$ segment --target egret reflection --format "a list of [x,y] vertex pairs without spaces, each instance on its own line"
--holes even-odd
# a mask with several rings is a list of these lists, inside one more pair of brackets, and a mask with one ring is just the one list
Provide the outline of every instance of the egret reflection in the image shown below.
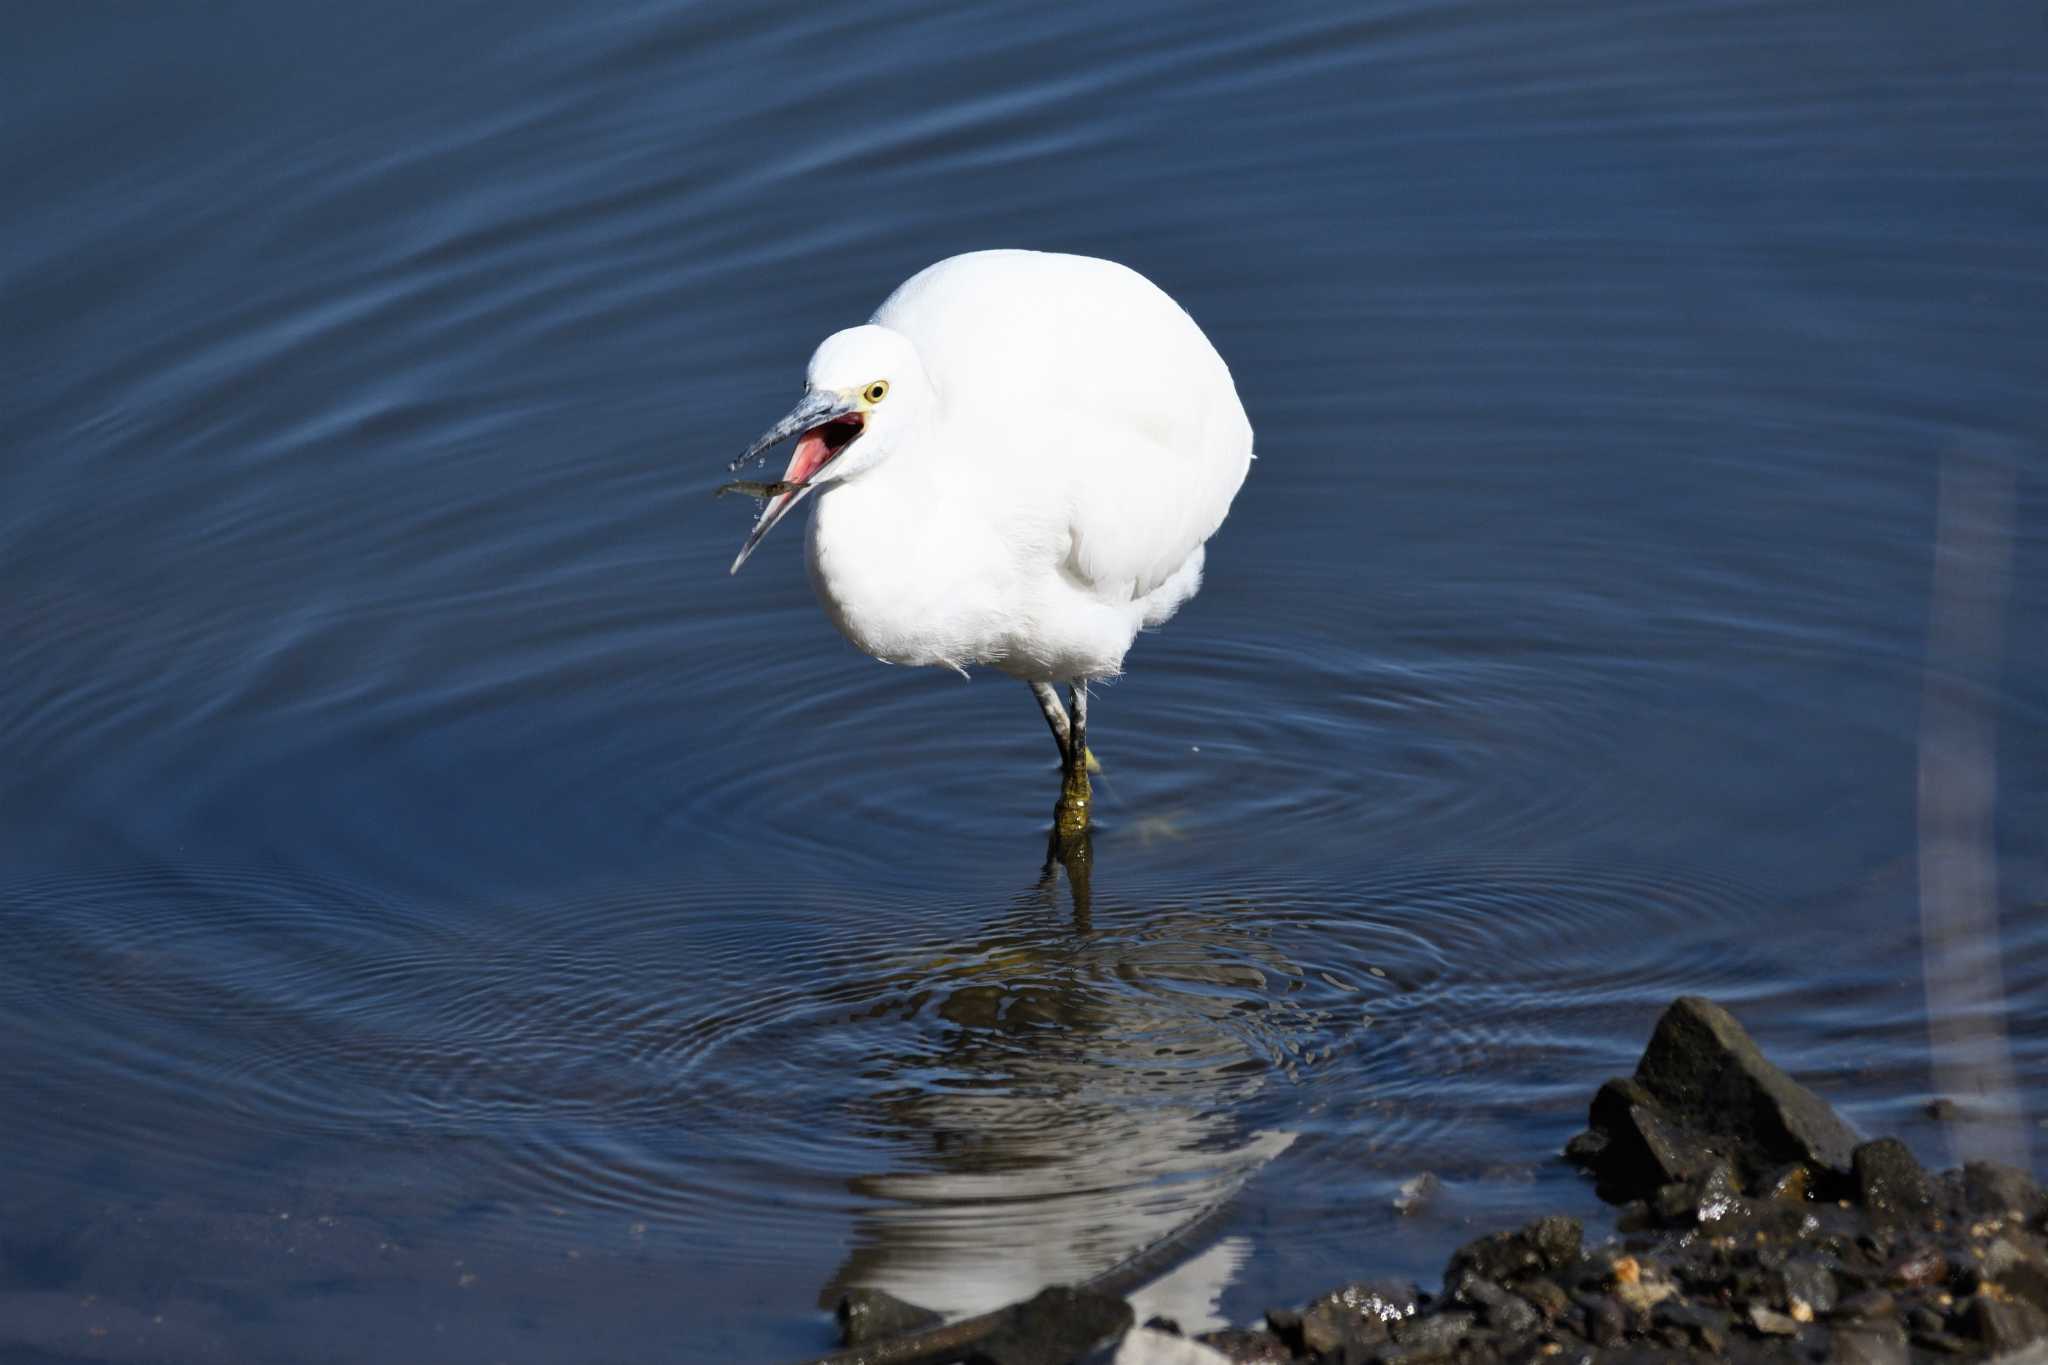
[[[1247,1125],[1259,1095],[1281,1075],[1290,1012],[1282,998],[1301,970],[1227,904],[1106,905],[1113,927],[1097,928],[1092,845],[1058,840],[1038,882],[929,969],[928,979],[902,999],[902,1014],[926,1021],[917,1046],[872,1058],[854,1126],[899,1157],[887,1167],[848,1181],[860,1201],[851,1254],[819,1296],[826,1305],[852,1287],[872,1287],[950,1314],[982,1311],[1028,1296],[1046,1284],[1088,1281],[1212,1215],[1260,1168],[1291,1144],[1292,1134]],[[1153,1297],[1190,1326],[1214,1318],[1215,1298],[1240,1258],[1240,1246],[1212,1234],[1173,1257],[1187,1263],[1158,1286]]]

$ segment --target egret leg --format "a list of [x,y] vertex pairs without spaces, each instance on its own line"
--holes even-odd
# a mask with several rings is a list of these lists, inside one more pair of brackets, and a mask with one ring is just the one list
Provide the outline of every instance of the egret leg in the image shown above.
[[[1070,723],[1066,709],[1062,706],[1054,686],[1041,682],[1034,682],[1029,684],[1044,714],[1055,739],[1063,768],[1069,757]],[[1102,774],[1102,766],[1092,750],[1084,748],[1084,758],[1088,772],[1093,775]]]
[[1043,712],[1057,744],[1063,768],[1068,759],[1070,725],[1068,716],[1059,699],[1055,688],[1047,682],[1033,682],[1029,685]]
[[1087,692],[1085,680],[1077,680],[1070,686],[1068,699],[1070,723],[1063,770],[1062,792],[1055,814],[1055,826],[1062,836],[1077,837],[1088,828],[1092,795],[1088,778],[1086,727]]

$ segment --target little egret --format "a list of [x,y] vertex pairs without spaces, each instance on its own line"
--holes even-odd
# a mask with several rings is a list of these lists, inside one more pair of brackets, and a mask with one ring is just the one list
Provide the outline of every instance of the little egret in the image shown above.
[[[1117,675],[1138,630],[1163,624],[1200,587],[1205,543],[1223,521],[1252,460],[1252,432],[1226,365],[1188,313],[1136,271],[1106,260],[1014,249],[957,255],[924,269],[897,288],[866,323],[828,336],[811,357],[803,399],[732,464],[735,470],[793,436],[797,441],[781,482],[743,487],[769,495],[730,570],[736,574],[765,535],[801,502],[812,502],[805,554],[813,587],[832,622],[858,648],[889,664],[994,667],[1030,684],[1060,749],[1064,773],[1058,823],[1085,829],[1089,796],[1086,727],[1089,682]],[[1067,683],[1071,718],[1054,688]]]

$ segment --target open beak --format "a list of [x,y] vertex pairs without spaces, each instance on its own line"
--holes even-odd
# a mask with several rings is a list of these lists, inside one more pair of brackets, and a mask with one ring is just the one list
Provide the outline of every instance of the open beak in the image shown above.
[[782,482],[797,486],[768,500],[728,572],[736,574],[765,535],[820,484],[819,475],[863,431],[865,420],[856,395],[850,392],[810,390],[790,413],[765,432],[730,466],[735,470],[793,436],[798,439]]

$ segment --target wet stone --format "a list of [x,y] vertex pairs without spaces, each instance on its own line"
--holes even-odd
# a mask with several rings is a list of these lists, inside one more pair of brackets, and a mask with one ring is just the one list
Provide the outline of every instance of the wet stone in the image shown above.
[[1904,1333],[1895,1325],[1860,1324],[1855,1326],[1838,1328],[1832,1335],[1827,1360],[1830,1365],[1906,1365],[1910,1358]]
[[1565,1290],[1553,1280],[1540,1278],[1524,1281],[1516,1286],[1515,1292],[1534,1307],[1545,1322],[1556,1322],[1572,1309],[1571,1301]]
[[1993,1358],[2048,1339],[2048,1198],[2027,1172],[1981,1162],[1934,1177],[1895,1139],[1859,1143],[1824,1103],[1763,1061],[1732,1019],[1707,1002],[1682,1000],[1666,1012],[1635,1076],[1604,1084],[1592,1110],[1597,1127],[1569,1147],[1617,1203],[1620,1235],[1587,1248],[1578,1222],[1558,1217],[1472,1239],[1449,1258],[1439,1299],[1387,1282],[1362,1282],[1268,1317],[1274,1331],[1211,1333],[1198,1338],[1234,1360],[1288,1365],[1498,1365],[1615,1365],[1635,1361],[1811,1362],[1864,1365]]
[[1784,1301],[1787,1311],[1799,1316],[1798,1307],[1804,1305],[1807,1317],[1830,1314],[1837,1306],[1838,1294],[1834,1276],[1825,1264],[1810,1258],[1798,1258],[1786,1262],[1779,1272],[1784,1286]]
[[1903,1143],[1894,1138],[1882,1138],[1854,1148],[1852,1163],[1857,1199],[1872,1215],[1907,1218],[1923,1215],[1935,1205],[1934,1188],[1926,1173]]
[[1627,1311],[1619,1301],[1608,1295],[1584,1297],[1580,1302],[1583,1319],[1582,1334],[1597,1346],[1611,1346],[1621,1341],[1626,1334],[1628,1322]]
[[1690,1345],[1717,1354],[1725,1348],[1731,1323],[1728,1314],[1712,1308],[1673,1302],[1665,1302],[1657,1305],[1652,1314],[1652,1325],[1676,1334],[1671,1344],[1679,1346]]
[[1769,1201],[1800,1203],[1810,1199],[1813,1186],[1813,1170],[1803,1163],[1792,1163],[1781,1167],[1764,1177],[1757,1186],[1757,1197]]
[[1795,1336],[1800,1328],[1799,1322],[1788,1314],[1778,1312],[1760,1303],[1751,1303],[1747,1311],[1748,1321],[1757,1332],[1767,1335],[1780,1336]]
[[970,1365],[1064,1365],[1101,1343],[1123,1335],[1133,1324],[1134,1314],[1123,1298],[1055,1285],[1010,1310],[1005,1321],[968,1358]]
[[1720,1152],[1703,1136],[1687,1128],[1665,1112],[1658,1100],[1637,1080],[1617,1079],[1605,1083],[1595,1096],[1589,1111],[1590,1129],[1602,1134],[1597,1159],[1591,1163],[1605,1194],[1612,1198],[1652,1197],[1661,1186],[1683,1183],[1702,1173],[1722,1157]]
[[1698,1132],[1735,1137],[1756,1168],[1765,1169],[1796,1161],[1847,1174],[1856,1140],[1853,1130],[1820,1098],[1769,1061],[1733,1016],[1717,1004],[1700,997],[1680,997],[1662,1015],[1635,1073],[1635,1081],[1662,1103],[1672,1117]]
[[1963,1186],[1965,1198],[1971,1210],[1981,1215],[2009,1215],[2031,1222],[2048,1213],[2048,1195],[2028,1172],[1997,1162],[1975,1161],[1966,1164],[1963,1169]]
[[1237,1365],[1284,1365],[1294,1359],[1296,1353],[1270,1332],[1236,1328],[1225,1328],[1198,1334],[1194,1340],[1215,1350]]
[[1944,1281],[1948,1278],[1950,1269],[1948,1260],[1938,1249],[1927,1246],[1913,1246],[1891,1259],[1886,1265],[1886,1280],[1892,1286],[1898,1288],[1914,1288],[1930,1286]]
[[1447,1295],[1452,1301],[1475,1309],[1486,1326],[1509,1335],[1527,1335],[1537,1330],[1542,1322],[1541,1316],[1531,1304],[1497,1284],[1468,1272],[1460,1278]]
[[1892,1295],[1882,1290],[1864,1290],[1839,1301],[1833,1315],[1842,1319],[1870,1319],[1889,1318],[1897,1312],[1896,1302]]
[[1961,1356],[1973,1354],[1977,1349],[1971,1342],[1945,1331],[1917,1331],[1911,1334],[1910,1344],[1924,1351]]
[[846,1346],[862,1346],[904,1335],[938,1324],[944,1320],[941,1314],[907,1302],[879,1289],[862,1287],[849,1290],[840,1300],[835,1311],[842,1344]]
[[1526,1227],[1525,1233],[1530,1243],[1543,1258],[1548,1268],[1554,1271],[1566,1269],[1582,1256],[1583,1229],[1579,1219],[1561,1215],[1551,1215],[1534,1221]]
[[1421,1292],[1414,1282],[1390,1278],[1355,1281],[1317,1300],[1311,1305],[1334,1304],[1364,1316],[1372,1317],[1388,1323],[1415,1315],[1420,1306]]
[[1616,1231],[1625,1234],[1643,1231],[1657,1226],[1657,1218],[1646,1200],[1636,1199],[1623,1204],[1617,1213]]
[[1661,1187],[1650,1201],[1650,1207],[1657,1224],[1674,1225],[1693,1221],[1695,1205],[1695,1192],[1689,1184],[1675,1182]]
[[1981,1293],[1971,1297],[1957,1314],[1954,1328],[1957,1335],[1980,1342],[1994,1354],[2012,1351],[2048,1334],[2048,1317],[2030,1304],[2001,1300]]
[[1582,1229],[1577,1219],[1555,1216],[1541,1219],[1513,1232],[1497,1233],[1469,1242],[1452,1256],[1445,1280],[1447,1290],[1461,1275],[1470,1274],[1502,1284],[1566,1268],[1580,1257]]
[[1401,1320],[1393,1325],[1395,1342],[1376,1351],[1376,1358],[1388,1365],[1405,1365],[1409,1363],[1447,1359],[1455,1353],[1461,1341],[1471,1333],[1475,1321],[1474,1314],[1463,1312],[1444,1312]]
[[1323,1300],[1314,1304],[1301,1315],[1299,1337],[1302,1347],[1311,1354],[1336,1355],[1350,1348],[1362,1348],[1376,1345],[1387,1340],[1389,1335],[1387,1323],[1376,1315],[1361,1313],[1340,1303]]
[[2048,1314],[2048,1264],[2038,1243],[2025,1244],[2013,1237],[2000,1237],[1986,1249],[1981,1268],[1983,1278],[1990,1280],[2004,1296],[2027,1303]]
[[1577,1134],[1567,1141],[1562,1154],[1579,1166],[1596,1167],[1603,1164],[1612,1141],[1606,1129],[1590,1128]]
[[1288,1346],[1291,1352],[1299,1353],[1306,1351],[1303,1339],[1303,1313],[1292,1309],[1282,1308],[1268,1308],[1264,1315],[1268,1331]]
[[1441,1179],[1433,1173],[1424,1171],[1402,1182],[1398,1188],[1393,1201],[1396,1211],[1405,1217],[1415,1216],[1424,1212],[1436,1202],[1442,1191]]

